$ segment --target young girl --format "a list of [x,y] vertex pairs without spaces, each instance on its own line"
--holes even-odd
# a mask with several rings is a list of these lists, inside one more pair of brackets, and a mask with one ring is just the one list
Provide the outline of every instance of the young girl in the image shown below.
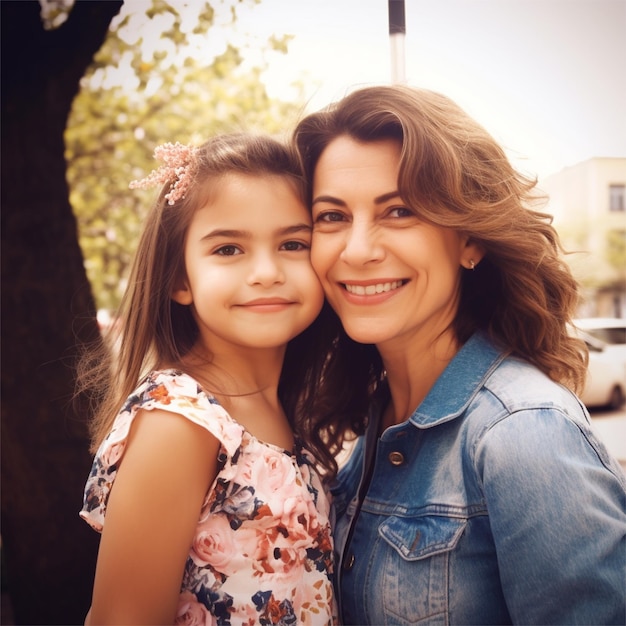
[[329,523],[329,503],[315,468],[316,460],[301,444],[304,399],[298,393],[315,374],[315,354],[320,354],[319,322],[306,330],[320,313],[324,295],[309,262],[311,220],[305,205],[298,166],[291,153],[273,139],[231,134],[212,139],[198,149],[166,143],[154,152],[165,164],[133,187],[165,184],[147,220],[121,310],[120,336],[116,340],[116,357],[90,371],[85,386],[102,390],[93,424],[95,459],[85,490],[82,518],[102,533],[91,607],[86,624],[328,624],[336,620],[332,587],[332,547]]

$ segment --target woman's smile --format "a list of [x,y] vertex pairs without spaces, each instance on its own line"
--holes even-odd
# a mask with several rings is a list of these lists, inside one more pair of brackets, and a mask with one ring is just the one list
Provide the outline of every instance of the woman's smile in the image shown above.
[[366,284],[358,283],[343,283],[344,288],[350,293],[354,295],[365,296],[363,295],[369,296],[394,291],[407,282],[404,280],[394,280],[392,281],[378,282]]

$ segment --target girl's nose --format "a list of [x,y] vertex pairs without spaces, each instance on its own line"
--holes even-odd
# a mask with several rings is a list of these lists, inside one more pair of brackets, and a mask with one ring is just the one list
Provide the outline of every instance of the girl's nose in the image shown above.
[[253,258],[249,274],[248,283],[252,285],[255,284],[260,284],[264,286],[271,286],[271,285],[284,282],[285,278],[284,272],[280,260],[276,255],[269,253],[259,253]]

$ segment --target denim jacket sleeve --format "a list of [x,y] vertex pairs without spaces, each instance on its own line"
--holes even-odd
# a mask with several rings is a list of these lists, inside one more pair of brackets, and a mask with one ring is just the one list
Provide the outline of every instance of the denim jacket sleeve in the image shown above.
[[490,426],[477,440],[474,459],[475,468],[484,493],[497,552],[502,588],[513,623],[537,624],[626,624],[625,605],[626,579],[626,481],[620,467],[609,456],[588,425],[574,420],[556,408],[533,408],[516,412]]

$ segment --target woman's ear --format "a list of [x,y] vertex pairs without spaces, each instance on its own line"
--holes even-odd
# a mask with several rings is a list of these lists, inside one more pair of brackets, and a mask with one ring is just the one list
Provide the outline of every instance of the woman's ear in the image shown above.
[[171,295],[172,300],[182,305],[191,305],[193,302],[193,296],[190,288],[186,279],[182,278],[178,281],[177,281],[174,289]]
[[481,244],[470,238],[468,238],[465,243],[464,247],[461,254],[461,264],[464,268],[473,270],[481,261],[485,254],[485,250]]

